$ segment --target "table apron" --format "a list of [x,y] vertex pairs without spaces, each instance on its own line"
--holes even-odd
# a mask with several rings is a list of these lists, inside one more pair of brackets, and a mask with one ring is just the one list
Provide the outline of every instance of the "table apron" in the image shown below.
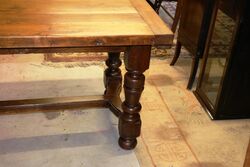
[[72,53],[91,52],[125,52],[126,50],[129,46],[111,46],[103,47],[97,46],[99,47],[65,47],[39,48],[0,48],[0,54],[20,54],[37,53]]

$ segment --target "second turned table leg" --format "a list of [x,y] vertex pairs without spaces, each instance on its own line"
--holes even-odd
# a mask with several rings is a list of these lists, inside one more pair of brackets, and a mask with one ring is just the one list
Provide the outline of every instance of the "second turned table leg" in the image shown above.
[[108,96],[119,96],[119,95],[121,91],[121,87],[122,79],[121,70],[118,68],[120,67],[122,63],[120,59],[120,53],[118,52],[111,52],[113,53],[108,53],[108,59],[106,60],[106,64],[108,68],[105,70],[104,75],[104,85],[106,90],[105,90],[104,94]]

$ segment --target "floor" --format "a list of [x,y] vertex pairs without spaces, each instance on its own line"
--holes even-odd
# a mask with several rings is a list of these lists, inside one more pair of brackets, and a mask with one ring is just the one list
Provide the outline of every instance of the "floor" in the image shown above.
[[[142,99],[146,101],[144,110],[141,115],[145,121],[142,133],[142,137],[144,140],[151,155],[151,159],[154,165],[152,166],[159,166],[194,167],[198,166],[209,167],[241,167],[243,163],[250,134],[250,120],[238,120],[212,121],[196,99],[191,91],[186,90],[187,80],[189,69],[190,59],[184,58],[179,60],[175,67],[170,67],[169,65],[170,59],[160,60],[153,60],[148,76],[147,85],[148,89],[144,90],[147,97]],[[152,101],[148,97],[154,97]],[[156,120],[153,123],[149,120]],[[151,103],[146,100],[151,101]]]
[[[118,133],[117,128],[117,120],[107,109],[75,110],[64,110],[49,112],[42,111],[30,112],[22,114],[6,114],[0,115],[0,167],[13,167],[54,166],[67,167],[71,166],[96,167],[242,167],[250,135],[250,119],[218,121],[211,120],[191,91],[186,90],[191,61],[187,53],[184,49],[180,58],[174,67],[169,66],[173,49],[169,49],[166,57],[166,51],[153,50],[152,55],[162,55],[159,57],[153,56],[149,70],[145,72],[146,78],[145,89],[141,98],[142,108],[141,117],[143,122],[141,135],[138,139],[138,144],[135,150],[127,151],[121,150],[117,144]],[[97,61],[81,62],[82,59],[88,60],[94,56],[96,60],[103,59],[103,55],[76,55],[63,57],[68,63],[62,62],[53,63],[48,60],[61,61],[62,57],[43,55],[39,54],[35,55],[30,54],[21,56],[11,55],[0,56],[0,76],[5,76],[0,78],[0,100],[28,98],[35,98],[61,96],[103,94],[102,74],[105,67],[104,63]],[[170,18],[161,13],[166,22]],[[121,69],[124,73],[124,65]]]
[[[123,167],[131,166],[135,167],[139,167],[139,163],[133,151],[125,151],[119,148],[117,144],[118,133],[117,132],[117,120],[109,110],[105,109],[97,109],[84,110],[80,109],[74,110],[63,110],[46,112],[43,110],[36,110],[20,114],[4,114],[0,116],[0,167],[28,167],[39,166],[48,167],[55,166],[66,167],[73,166],[96,167],[108,167],[112,166]],[[44,55],[34,54],[17,56],[15,55],[2,55],[0,63],[0,75],[5,76],[0,79],[0,100],[52,97],[63,96],[95,95],[103,93],[104,87],[102,83],[103,66],[98,66],[83,64],[76,66],[71,66],[67,62],[65,67],[63,63],[50,63],[44,60]]]
[[[138,138],[138,147],[132,151],[125,151],[119,148],[116,142],[118,136],[117,131],[117,120],[107,109],[77,110],[65,110],[53,112],[33,112],[21,114],[5,114],[0,116],[0,166],[8,167],[17,166],[23,167],[32,166],[60,166],[109,167],[113,166],[122,167],[205,167],[242,167],[250,134],[250,120],[238,120],[212,121],[196,99],[191,91],[186,90],[189,68],[191,61],[190,57],[181,57],[174,67],[169,66],[171,57],[152,58],[150,69],[144,73],[147,79],[141,102],[143,106],[141,116],[143,121],[141,137]],[[100,62],[82,63],[84,62],[52,63],[44,60],[44,55],[28,55],[22,56],[7,55],[1,56],[0,71],[1,78],[0,83],[0,100],[38,97],[61,96],[88,94],[99,94],[103,93],[102,72],[106,65]],[[86,81],[91,84],[86,85]]]

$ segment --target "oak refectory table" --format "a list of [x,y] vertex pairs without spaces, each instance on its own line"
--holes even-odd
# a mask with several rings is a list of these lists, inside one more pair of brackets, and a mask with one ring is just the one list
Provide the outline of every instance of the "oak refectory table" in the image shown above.
[[[107,68],[104,73],[104,84],[106,89],[103,96],[79,97],[70,97],[35,99],[11,100],[0,102],[0,110],[4,112],[17,109],[40,108],[77,107],[89,107],[99,104],[110,108],[115,114],[119,116],[119,145],[125,149],[132,149],[137,145],[136,137],[140,136],[141,122],[139,111],[142,109],[139,100],[144,87],[145,78],[143,72],[149,68],[151,45],[171,45],[173,40],[173,34],[170,30],[150,7],[145,0],[45,0],[0,0],[0,54],[57,53],[90,52],[109,52],[106,62]],[[119,96],[121,90],[122,80],[122,75],[119,66],[121,65],[120,52],[125,52],[124,61],[127,72],[124,77],[124,85],[125,99],[122,103]]]

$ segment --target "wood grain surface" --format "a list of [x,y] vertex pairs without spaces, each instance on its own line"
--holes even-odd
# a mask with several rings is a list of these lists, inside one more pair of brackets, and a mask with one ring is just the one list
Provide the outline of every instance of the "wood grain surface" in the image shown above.
[[104,0],[50,0],[46,1],[38,0],[0,0],[0,48],[19,48],[42,47],[59,47],[94,46],[110,46],[133,45],[147,45],[158,44],[169,45],[172,43],[173,35],[169,28],[167,27],[144,0]]

